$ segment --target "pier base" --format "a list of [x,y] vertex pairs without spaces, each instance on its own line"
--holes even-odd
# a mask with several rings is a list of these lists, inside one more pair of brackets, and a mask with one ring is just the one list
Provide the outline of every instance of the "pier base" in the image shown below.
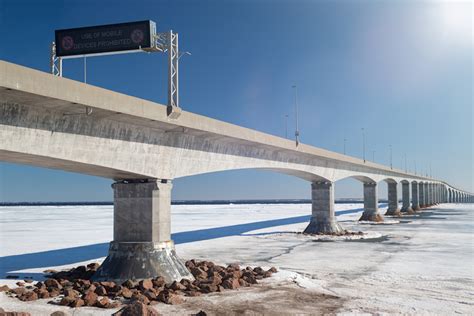
[[383,222],[384,220],[383,216],[378,212],[378,206],[377,187],[377,183],[368,182],[370,183],[364,183],[364,211],[359,221],[364,221]]

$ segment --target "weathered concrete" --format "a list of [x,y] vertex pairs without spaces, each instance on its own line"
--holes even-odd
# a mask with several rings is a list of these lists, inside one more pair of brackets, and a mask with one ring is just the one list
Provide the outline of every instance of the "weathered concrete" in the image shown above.
[[402,207],[401,212],[403,213],[410,214],[414,214],[414,212],[410,205],[410,191],[409,182],[407,181],[403,181],[402,184]]
[[173,184],[168,180],[141,179],[130,181],[122,181],[113,184],[114,194],[114,241],[111,242],[108,256],[94,276],[94,280],[113,280],[122,282],[128,279],[143,279],[162,275],[169,282],[184,278],[193,279],[192,275],[176,255],[171,237],[170,226],[171,189]]
[[412,184],[412,208],[415,212],[420,210],[419,196],[418,192],[419,184],[415,181],[413,181]]
[[370,182],[368,183],[364,183],[364,211],[359,221],[369,221],[380,222],[384,220],[382,215],[378,212],[378,206],[377,183]]
[[387,193],[388,191],[388,207],[386,212],[385,215],[397,216],[401,216],[400,210],[398,206],[398,202],[397,183],[395,182],[387,182],[388,188]]
[[344,231],[337,221],[335,216],[334,203],[334,188],[333,183],[326,181],[322,182],[314,182],[311,184],[312,200],[312,214],[310,222],[306,229],[303,232],[307,234],[326,234],[341,233]]

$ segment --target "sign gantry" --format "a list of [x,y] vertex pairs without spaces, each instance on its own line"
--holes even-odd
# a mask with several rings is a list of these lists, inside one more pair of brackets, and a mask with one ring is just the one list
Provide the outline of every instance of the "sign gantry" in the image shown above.
[[155,52],[168,53],[168,106],[167,111],[168,117],[174,119],[178,118],[181,113],[179,105],[179,76],[178,65],[180,57],[184,54],[191,54],[187,52],[181,53],[178,47],[178,34],[171,31],[159,33],[156,30],[156,23],[150,20],[141,21],[106,25],[58,30],[55,31],[55,40],[51,46],[50,66],[52,75],[63,76],[63,59],[76,58],[138,52]]

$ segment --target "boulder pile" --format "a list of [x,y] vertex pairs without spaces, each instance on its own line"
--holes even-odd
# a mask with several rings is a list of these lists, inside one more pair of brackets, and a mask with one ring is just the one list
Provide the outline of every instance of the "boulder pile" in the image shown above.
[[18,288],[10,289],[6,286],[0,287],[0,291],[6,291],[9,295],[14,296],[23,301],[31,301],[39,299],[60,298],[49,302],[53,304],[57,304],[71,307],[92,306],[103,308],[115,308],[123,303],[127,304],[139,302],[147,305],[162,302],[168,304],[181,304],[186,296],[193,297],[204,294],[247,287],[258,283],[258,280],[272,276],[278,270],[273,267],[268,270],[257,267],[253,268],[247,267],[242,269],[238,264],[231,264],[226,267],[215,264],[209,261],[202,261],[190,260],[186,262],[186,266],[196,280],[183,279],[178,282],[166,283],[163,277],[157,277],[152,279],[136,280],[128,280],[120,284],[111,281],[105,282],[95,282],[90,279],[100,265],[96,263],[77,267],[67,271],[44,271],[50,275],[44,282],[38,282],[34,285],[29,283],[17,282]]

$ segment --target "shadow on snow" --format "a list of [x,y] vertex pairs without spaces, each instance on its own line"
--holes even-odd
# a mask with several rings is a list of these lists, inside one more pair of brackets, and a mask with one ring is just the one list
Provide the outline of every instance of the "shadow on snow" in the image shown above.
[[[12,272],[27,269],[46,268],[48,267],[66,265],[95,259],[107,256],[109,243],[101,243],[96,244],[38,252],[0,257],[0,278],[4,278],[9,274],[16,276],[20,279],[30,277],[36,280],[43,279],[43,273],[34,273],[22,272],[16,273]],[[310,215],[262,221],[221,227],[203,229],[176,233],[172,234],[172,238],[176,244],[181,244],[225,237],[241,235],[251,231],[267,228],[306,222],[310,221]],[[337,211],[335,215],[341,215],[359,212],[363,210],[362,208],[347,210]],[[379,206],[383,207],[384,203]]]

